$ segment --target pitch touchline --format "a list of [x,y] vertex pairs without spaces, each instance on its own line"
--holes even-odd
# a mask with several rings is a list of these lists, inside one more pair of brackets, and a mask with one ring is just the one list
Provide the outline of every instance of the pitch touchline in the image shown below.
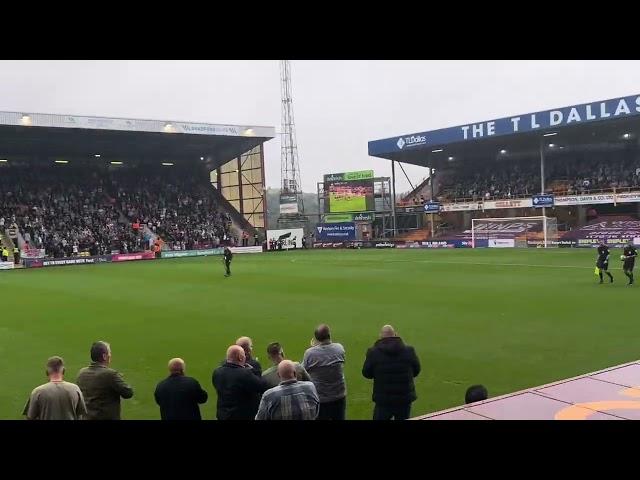
[[454,264],[467,265],[508,266],[536,267],[553,268],[576,268],[585,269],[590,267],[571,265],[554,265],[534,264],[512,263],[505,263],[483,262],[452,262],[440,261],[420,260],[419,263],[431,263]]
[[[530,267],[551,268],[567,268],[588,269],[592,269],[593,267],[573,265],[552,265],[536,264],[514,263],[477,262],[458,262],[444,261],[422,260],[380,260],[372,259],[371,263],[423,263],[442,264],[465,265],[494,266],[503,266],[507,267],[512,266]],[[370,259],[360,259],[354,262],[360,264],[365,263]],[[315,263],[304,259],[301,263]]]
[[467,265],[497,266],[513,266],[532,267],[555,268],[575,268],[586,269],[591,267],[572,265],[552,265],[536,264],[514,263],[477,262],[457,262],[445,261],[423,260],[383,260],[382,263],[393,263],[397,262],[406,263],[425,263],[444,264]]

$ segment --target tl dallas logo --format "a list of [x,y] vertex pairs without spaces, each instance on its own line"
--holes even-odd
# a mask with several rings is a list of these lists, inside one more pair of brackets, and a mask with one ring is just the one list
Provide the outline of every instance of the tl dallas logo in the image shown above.
[[410,147],[421,145],[426,143],[426,137],[421,135],[412,135],[408,137],[399,137],[399,138],[396,144],[401,151],[405,146]]

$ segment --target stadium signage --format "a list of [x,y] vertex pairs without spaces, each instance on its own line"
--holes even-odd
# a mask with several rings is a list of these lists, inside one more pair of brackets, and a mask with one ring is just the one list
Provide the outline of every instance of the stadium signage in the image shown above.
[[483,209],[495,209],[518,208],[528,208],[532,207],[532,199],[530,198],[528,199],[509,200],[505,200],[487,201],[483,202]]
[[178,124],[179,129],[181,129],[184,133],[193,134],[227,135],[239,135],[239,128],[235,126],[220,126],[201,124]]
[[[640,202],[640,192],[626,192],[622,193],[612,193],[594,194],[562,196],[544,195],[538,195],[528,199],[485,201],[462,203],[455,203],[443,204],[441,208],[441,212],[450,212],[515,208],[546,207],[598,204],[608,204]],[[541,197],[553,197],[553,204],[542,204]],[[538,198],[538,204],[535,204],[535,198]]]
[[235,254],[252,253],[262,253],[264,249],[260,246],[249,246],[247,247],[230,247],[231,252]]
[[324,219],[324,223],[336,223],[361,222],[370,222],[374,221],[375,217],[375,213],[359,213],[357,214],[331,214],[325,215]]
[[41,259],[27,258],[23,260],[24,266],[27,268],[35,268],[56,266],[77,265],[91,264],[111,262],[112,260],[112,255],[99,255],[101,256],[81,257],[72,257],[49,259]]
[[338,173],[324,175],[324,182],[329,182],[350,181],[361,180],[374,179],[374,170],[365,170],[363,171],[358,171]]
[[441,211],[445,212],[464,211],[471,211],[480,210],[484,208],[482,202],[472,202],[470,203],[459,203],[443,204],[441,210]]
[[126,254],[115,254],[111,256],[111,261],[116,262],[130,261],[145,260],[151,260],[156,258],[154,252],[148,251],[143,251],[145,252]]
[[449,242],[445,240],[443,241],[425,241],[421,242],[421,246],[425,248],[452,248],[455,246]]
[[532,198],[532,203],[534,208],[550,207],[554,207],[554,195],[534,195]]
[[401,150],[406,147],[409,148],[418,146],[426,144],[427,140],[425,136],[421,135],[413,135],[405,137],[400,137],[396,143],[397,147]]
[[368,154],[374,156],[378,156],[403,151],[409,148],[425,148],[442,147],[448,144],[474,140],[491,137],[538,131],[542,133],[564,127],[593,122],[612,120],[640,115],[640,95],[634,95],[595,102],[526,114],[519,115],[453,127],[372,141],[368,145]]
[[324,222],[327,223],[342,223],[351,222],[355,219],[354,218],[352,214],[329,214],[331,215],[326,215],[324,218]]
[[626,193],[619,193],[615,194],[615,202],[617,203],[621,203],[640,202],[640,192],[630,192]]
[[512,239],[488,239],[488,247],[491,248],[514,248],[515,246],[515,239],[511,238]]
[[211,249],[194,250],[178,251],[161,251],[161,258],[174,258],[193,257],[198,256],[221,255],[223,252],[224,248],[215,248]]
[[425,213],[437,213],[439,212],[441,208],[441,204],[438,202],[429,202],[424,204],[424,209]]
[[316,226],[317,236],[318,240],[355,240],[355,223],[349,222],[350,223],[327,224],[320,224]]
[[9,270],[14,269],[14,263],[12,262],[0,262],[0,270]]
[[281,242],[283,249],[287,250],[293,248],[302,248],[302,239],[304,236],[304,229],[300,228],[293,229],[289,229],[267,230],[267,249],[271,251],[271,244],[270,240],[275,240]]
[[313,244],[314,249],[315,248],[344,248],[346,243],[342,242],[317,242]]
[[45,249],[31,248],[30,249],[26,249],[22,250],[21,254],[21,258],[44,258],[46,255]]
[[359,213],[353,215],[353,219],[354,221],[363,222],[370,222],[374,221],[374,214],[372,213]]
[[598,204],[602,204],[615,203],[615,197],[613,193],[603,194],[579,195],[571,196],[555,197],[555,205],[579,205]]

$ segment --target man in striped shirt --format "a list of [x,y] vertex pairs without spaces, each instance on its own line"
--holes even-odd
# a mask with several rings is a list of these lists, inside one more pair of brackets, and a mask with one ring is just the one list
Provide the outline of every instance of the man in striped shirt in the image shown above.
[[319,410],[319,398],[313,382],[297,381],[295,364],[289,360],[284,360],[278,364],[278,374],[281,380],[279,385],[266,391],[262,397],[257,415],[255,420],[316,420]]

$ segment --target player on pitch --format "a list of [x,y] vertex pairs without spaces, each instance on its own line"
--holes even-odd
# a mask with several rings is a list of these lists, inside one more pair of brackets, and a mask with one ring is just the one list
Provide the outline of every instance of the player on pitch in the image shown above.
[[223,262],[225,266],[225,270],[226,272],[224,276],[227,277],[231,276],[230,266],[233,256],[233,254],[229,248],[230,247],[225,247],[223,253]]
[[609,278],[611,284],[614,281],[613,276],[608,271],[608,265],[610,252],[608,246],[602,241],[597,249],[598,255],[596,266],[598,269],[598,273],[600,280],[599,284],[603,284],[603,271]]
[[629,240],[627,245],[624,247],[623,254],[620,259],[623,261],[623,272],[629,279],[628,285],[632,285],[634,282],[633,270],[635,263],[635,259],[638,254],[632,240]]

